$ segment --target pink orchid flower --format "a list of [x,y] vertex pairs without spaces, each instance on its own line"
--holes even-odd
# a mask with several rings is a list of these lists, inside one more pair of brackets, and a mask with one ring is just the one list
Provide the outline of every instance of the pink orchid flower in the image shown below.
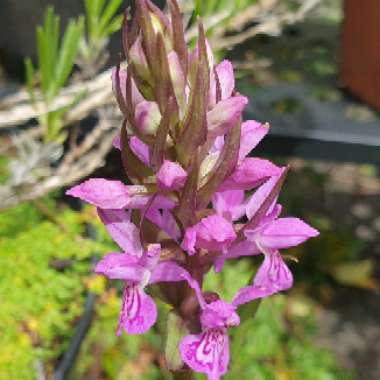
[[177,282],[185,280],[186,270],[174,262],[168,261],[160,262],[160,250],[161,248],[159,244],[152,244],[143,253],[140,258],[134,253],[110,253],[104,256],[102,260],[95,266],[95,272],[103,275],[111,279],[123,280],[125,284],[117,332],[118,336],[123,329],[129,334],[140,334],[144,333],[156,322],[157,316],[157,308],[152,298],[146,294],[144,290],[147,285],[163,282]]

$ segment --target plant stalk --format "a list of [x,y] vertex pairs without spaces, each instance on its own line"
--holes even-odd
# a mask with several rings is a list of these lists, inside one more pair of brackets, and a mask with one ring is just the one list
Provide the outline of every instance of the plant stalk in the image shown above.
[[193,372],[190,370],[186,371],[181,371],[173,372],[173,380],[194,380]]

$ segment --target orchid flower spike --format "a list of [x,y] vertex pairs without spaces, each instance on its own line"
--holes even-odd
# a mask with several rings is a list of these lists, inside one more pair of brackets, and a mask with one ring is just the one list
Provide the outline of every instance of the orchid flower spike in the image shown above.
[[[177,347],[186,366],[179,368],[170,368],[173,372],[188,370],[206,374],[209,380],[217,380],[227,372],[229,360],[228,329],[239,325],[238,306],[286,290],[292,286],[293,278],[281,255],[281,250],[296,246],[318,235],[318,231],[296,217],[280,217],[281,209],[278,198],[289,168],[280,167],[265,159],[253,156],[251,152],[269,132],[269,125],[252,120],[242,121],[248,98],[236,92],[232,63],[226,60],[216,64],[201,21],[198,26],[198,39],[192,51],[187,48],[180,7],[176,0],[168,0],[170,15],[165,14],[150,0],[135,0],[135,18],[130,22],[127,14],[123,22],[122,36],[127,68],[120,64],[113,70],[110,83],[123,119],[119,135],[113,140],[113,146],[120,151],[124,181],[99,178],[88,179],[68,190],[66,194],[75,197],[96,207],[100,219],[113,240],[120,248],[120,252],[106,254],[95,267],[95,272],[113,280],[123,280],[124,289],[117,333],[140,334],[146,332],[157,320],[157,309],[153,299],[145,290],[159,283],[160,296],[190,330]],[[204,277],[213,266],[217,272],[222,270],[224,261],[262,254],[263,260],[252,282],[237,292],[230,303],[218,299],[207,303],[201,289]],[[184,314],[185,306],[192,310]]]

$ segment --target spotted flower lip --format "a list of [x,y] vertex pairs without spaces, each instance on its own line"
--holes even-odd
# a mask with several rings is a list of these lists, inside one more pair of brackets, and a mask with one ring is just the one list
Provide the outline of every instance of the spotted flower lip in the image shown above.
[[197,281],[185,274],[186,279],[189,285],[194,291],[198,300],[201,310],[200,319],[202,330],[200,334],[194,334],[185,336],[180,343],[179,348],[182,360],[194,371],[207,374],[209,380],[217,380],[227,372],[229,360],[229,347],[228,328],[235,327],[240,324],[240,319],[236,311],[238,305],[233,302],[229,303],[222,300],[218,300],[207,304]]
[[144,333],[156,322],[157,316],[157,309],[152,298],[145,293],[144,289],[147,285],[162,282],[173,282],[184,281],[184,275],[187,273],[185,269],[173,262],[167,261],[159,262],[160,245],[154,244],[148,247],[141,257],[128,253],[110,253],[104,256],[95,267],[95,272],[103,275],[111,279],[123,280],[125,284],[117,334],[119,335],[123,329],[129,334],[140,334]]

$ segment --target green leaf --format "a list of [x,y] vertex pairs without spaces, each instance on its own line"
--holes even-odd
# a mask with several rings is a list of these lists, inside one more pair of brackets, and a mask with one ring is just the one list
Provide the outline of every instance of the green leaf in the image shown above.
[[38,59],[42,90],[46,102],[49,102],[54,96],[54,74],[56,65],[59,35],[59,18],[56,14],[55,16],[53,7],[48,7],[45,14],[43,26],[38,26],[36,32]]
[[103,32],[103,34],[106,38],[107,37],[111,35],[120,29],[121,25],[122,25],[123,17],[121,14],[120,16],[116,16],[105,28]]
[[[98,27],[99,29],[99,34],[104,37],[107,37],[107,34],[105,34],[105,31],[108,31],[110,22],[112,22],[112,19],[116,14],[118,10],[122,3],[122,0],[110,0],[104,10],[104,11],[100,17],[100,22]],[[119,26],[120,28],[120,23]]]
[[170,371],[176,371],[182,368],[183,364],[179,351],[178,347],[180,342],[185,335],[189,334],[189,332],[185,325],[184,321],[178,315],[173,312],[175,311],[170,311],[168,314],[166,328],[166,335],[164,351],[165,353],[165,358],[167,366]]
[[84,21],[82,17],[76,22],[73,20],[70,21],[64,35],[62,45],[60,51],[57,65],[55,86],[57,91],[64,86],[72,70],[73,66],[79,46],[79,42],[83,31]]
[[85,0],[86,19],[87,25],[87,32],[89,36],[90,39],[92,39],[97,29],[99,10],[101,3],[104,3],[104,0]]
[[47,65],[46,48],[45,39],[45,35],[42,27],[38,25],[36,32],[37,48],[38,60],[38,64],[40,72],[40,77],[43,94],[47,94],[50,81],[49,80],[49,69]]

